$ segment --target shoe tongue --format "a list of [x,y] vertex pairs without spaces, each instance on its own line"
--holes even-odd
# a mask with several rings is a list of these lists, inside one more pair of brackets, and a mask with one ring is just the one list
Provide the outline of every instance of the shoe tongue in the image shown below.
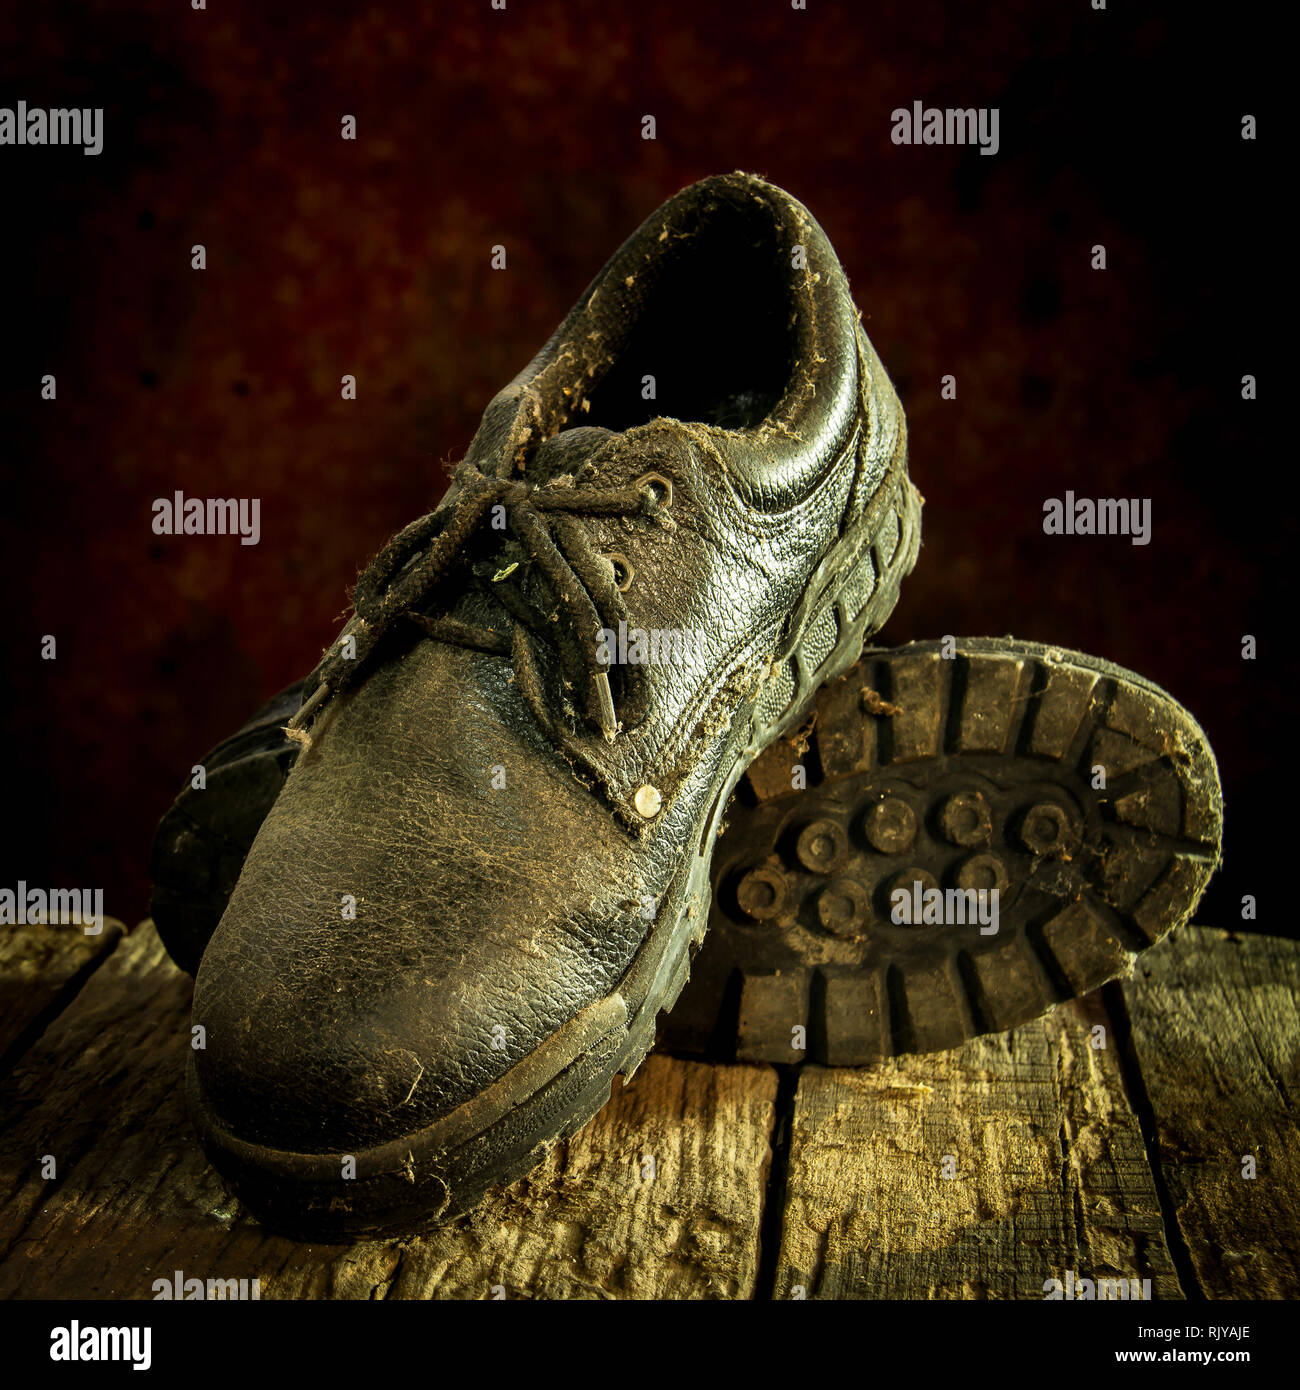
[[613,431],[597,426],[580,426],[562,432],[543,442],[534,452],[526,467],[526,476],[532,485],[540,485],[557,477],[567,475],[576,477],[586,463],[613,435]]

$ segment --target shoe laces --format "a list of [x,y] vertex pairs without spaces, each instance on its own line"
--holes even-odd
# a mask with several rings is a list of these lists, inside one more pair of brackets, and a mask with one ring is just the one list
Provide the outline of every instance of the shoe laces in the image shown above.
[[[552,729],[534,649],[539,642],[549,645],[558,657],[565,684],[577,694],[575,713],[612,743],[620,727],[600,634],[630,620],[622,594],[631,581],[631,565],[620,555],[601,555],[578,516],[656,516],[671,502],[671,484],[655,473],[627,485],[605,489],[564,476],[540,482],[486,475],[471,463],[457,468],[452,499],[393,536],[358,578],[353,594],[354,616],[313,674],[318,683],[288,724],[288,733],[306,742],[305,728],[329,698],[352,686],[382,637],[401,621],[412,624],[428,638],[513,658],[516,681],[542,725]],[[437,588],[468,560],[470,542],[491,510],[498,506],[524,560],[506,564],[492,575],[492,590],[513,621],[511,634],[424,612]],[[628,722],[634,722],[641,696],[639,667],[626,667],[620,696]],[[551,608],[528,601],[522,581],[530,571],[541,580]],[[620,585],[616,562],[623,564],[624,582]]]

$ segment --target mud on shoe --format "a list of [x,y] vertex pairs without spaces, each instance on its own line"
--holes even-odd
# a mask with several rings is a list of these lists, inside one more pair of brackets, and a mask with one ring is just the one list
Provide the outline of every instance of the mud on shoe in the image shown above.
[[352,618],[313,674],[289,727],[301,750],[255,840],[197,973],[193,1015],[207,1043],[190,1057],[187,1095],[207,1152],[252,1211],[280,1230],[322,1240],[404,1232],[459,1215],[493,1185],[521,1175],[604,1104],[613,1076],[632,1072],[654,1040],[656,1014],[675,1000],[708,920],[710,856],[724,805],[750,760],[800,721],[816,687],[847,670],[890,611],[919,546],[919,499],[907,480],[903,413],[860,325],[834,252],[806,209],[753,176],[709,178],[670,200],[617,252],[535,360],[491,404],[441,506],[397,534],[358,579]]
[[695,963],[691,988],[665,1026],[665,1046],[784,1063],[864,1064],[889,1055],[951,1048],[972,1036],[1016,1026],[1129,970],[1134,957],[1191,916],[1220,858],[1222,799],[1215,759],[1200,726],[1171,696],[1136,674],[1089,656],[1011,639],[961,639],[866,651],[859,666],[820,692],[806,729],[771,746],[753,766],[733,801],[716,853],[710,936]]

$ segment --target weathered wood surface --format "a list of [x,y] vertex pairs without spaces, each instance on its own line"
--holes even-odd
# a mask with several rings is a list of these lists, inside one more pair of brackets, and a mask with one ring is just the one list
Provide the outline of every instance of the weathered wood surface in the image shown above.
[[[0,1087],[0,1297],[153,1298],[153,1282],[180,1270],[188,1278],[259,1279],[261,1298],[597,1297],[742,1298],[753,1296],[778,1080],[770,1068],[727,1068],[652,1056],[626,1088],[616,1082],[610,1104],[580,1136],[556,1148],[544,1166],[451,1228],[401,1243],[363,1243],[350,1247],[306,1246],[269,1235],[231,1199],[203,1157],[185,1119],[181,1079],[189,1026],[190,982],[169,963],[150,924],[133,932]],[[54,1156],[56,1177],[42,1178],[42,1156]]]
[[41,925],[0,928],[0,1077],[6,1074],[48,1023],[70,1002],[119,941],[125,929],[120,921],[105,917],[100,932],[89,936],[80,925]]
[[[805,1067],[787,1092],[772,1066],[711,1066],[654,1054],[582,1134],[557,1148],[541,1168],[448,1229],[400,1242],[308,1247],[269,1234],[240,1208],[205,1161],[186,1121],[180,1080],[188,1041],[190,982],[167,962],[150,923],[116,944],[2,937],[0,984],[12,1006],[4,1021],[23,1051],[0,1090],[0,1296],[152,1298],[155,1279],[259,1279],[262,1298],[561,1298],[946,1297],[1042,1299],[1048,1278],[1150,1278],[1153,1296],[1297,1296],[1300,1220],[1295,1114],[1300,945],[1185,928],[1140,960],[1137,977],[1003,1036],[978,1039],[951,1053],[901,1058],[863,1070]],[[1256,1156],[1258,1177],[1240,1177],[1246,1153]]]
[[776,1298],[1043,1298],[1045,1281],[1067,1277],[1149,1279],[1154,1298],[1181,1296],[1138,1123],[1129,1107],[1112,1027],[1096,995],[1006,1034],[978,1038],[948,1053],[904,1057],[862,1070],[804,1068],[792,1112]]
[[[1167,1190],[1180,1239],[1203,1292],[1213,1298],[1297,1298],[1300,1289],[1300,945],[1275,938],[1202,929],[1179,932],[1139,959],[1133,980],[1123,987],[1131,1021],[1134,1060],[1153,1113],[1156,1168]],[[1253,1158],[1255,1177],[1244,1176]]]

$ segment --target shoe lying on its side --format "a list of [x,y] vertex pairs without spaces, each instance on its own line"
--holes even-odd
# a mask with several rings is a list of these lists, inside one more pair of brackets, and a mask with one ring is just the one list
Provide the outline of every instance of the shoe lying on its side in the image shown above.
[[[941,642],[875,650],[816,698],[811,731],[775,744],[755,763],[731,808],[716,854],[709,939],[694,963],[692,983],[666,1025],[663,1043],[684,1051],[731,1051],[743,1059],[852,1065],[890,1055],[950,1048],[975,1035],[1018,1025],[1129,970],[1133,957],[1190,917],[1220,859],[1222,799],[1215,760],[1200,726],[1168,694],[1135,674],[1088,656],[1011,639],[960,639],[949,659]],[[998,890],[982,900],[952,889]]]
[[806,209],[762,180],[738,174],[703,181],[668,202],[618,251],[530,367],[492,402],[441,506],[397,535],[358,579],[354,615],[311,678],[290,729],[303,747],[259,831],[197,973],[193,1013],[207,1046],[191,1054],[187,1096],[208,1154],[252,1210],[280,1230],[321,1239],[402,1233],[464,1212],[490,1185],[519,1176],[602,1106],[616,1073],[630,1074],[653,1042],[656,1014],[675,1000],[709,916],[709,862],[723,807],[750,760],[801,719],[817,685],[846,671],[891,609],[918,547],[919,500],[906,478],[904,421],[893,391],[860,327],[835,255]]

